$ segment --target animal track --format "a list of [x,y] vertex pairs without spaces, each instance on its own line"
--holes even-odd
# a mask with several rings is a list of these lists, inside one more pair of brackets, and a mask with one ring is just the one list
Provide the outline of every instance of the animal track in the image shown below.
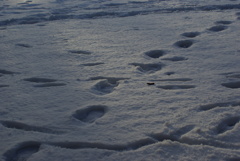
[[217,103],[205,105],[200,106],[199,108],[201,111],[205,111],[210,110],[217,107],[226,107],[233,106],[231,107],[240,106],[240,102],[225,102],[223,103]]
[[208,29],[210,31],[215,32],[219,32],[224,30],[228,28],[227,26],[221,25],[216,25],[218,26],[214,26]]
[[199,32],[186,32],[182,34],[181,35],[185,37],[192,38],[199,36],[201,33]]
[[16,148],[11,149],[5,153],[4,154],[5,159],[6,157],[6,161],[27,161],[29,157],[35,153],[37,153],[39,151],[41,144],[41,143],[33,141],[28,141],[30,142],[25,142],[20,144],[15,147]]
[[159,88],[167,90],[172,90],[185,89],[189,89],[197,87],[193,85],[165,85],[163,86],[156,86]]
[[102,105],[93,105],[95,106],[90,106],[84,109],[82,109],[75,111],[75,112],[72,116],[77,119],[83,122],[92,123],[96,120],[100,118],[106,113],[107,107]]
[[222,82],[222,86],[229,88],[236,89],[236,88],[240,88],[240,81],[235,82],[223,83]]
[[180,48],[188,48],[192,46],[194,42],[193,40],[179,40],[181,41],[177,41],[177,42],[173,44],[176,46]]
[[181,61],[188,60],[187,58],[178,56],[173,56],[175,57],[168,58],[164,58],[161,60],[173,61],[173,62],[177,61]]
[[232,24],[232,21],[216,21],[215,24],[220,25],[227,25]]
[[164,64],[159,63],[153,64],[148,64],[134,63],[129,64],[135,66],[136,66],[139,71],[146,73],[152,73],[162,69],[163,65]]
[[70,50],[68,51],[75,54],[79,54],[88,55],[93,54],[89,51],[79,50]]
[[158,58],[166,54],[166,51],[162,50],[150,50],[152,51],[148,51],[143,54],[147,55],[149,57],[154,58]]
[[22,80],[36,83],[45,83],[54,82],[58,80],[45,78],[31,77],[33,78],[27,78]]
[[28,125],[20,122],[12,121],[0,121],[0,122],[4,127],[8,128],[17,129],[25,131],[32,131],[44,133],[55,134],[61,133],[62,132],[55,131],[48,128],[36,126]]
[[220,123],[217,127],[216,129],[217,133],[217,134],[221,134],[229,130],[233,129],[234,126],[240,121],[240,117],[238,116],[233,117],[227,118]]
[[34,87],[53,87],[60,86],[64,86],[67,84],[63,83],[46,83],[42,84],[34,85]]

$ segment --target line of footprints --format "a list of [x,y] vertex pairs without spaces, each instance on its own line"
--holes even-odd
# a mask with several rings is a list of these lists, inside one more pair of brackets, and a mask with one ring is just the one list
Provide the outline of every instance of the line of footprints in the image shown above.
[[[81,149],[90,148],[107,150],[121,152],[125,151],[136,150],[145,146],[168,140],[185,144],[192,145],[205,145],[214,147],[218,148],[233,149],[240,149],[240,146],[234,144],[228,143],[219,142],[216,136],[220,135],[228,131],[233,130],[235,125],[240,122],[240,116],[233,116],[221,120],[213,131],[213,136],[208,136],[204,139],[197,139],[197,140],[181,137],[191,131],[195,129],[195,125],[187,125],[175,130],[167,134],[163,133],[154,133],[146,134],[146,137],[141,139],[126,143],[119,144],[115,144],[95,142],[79,142],[75,141],[59,142],[55,142],[47,141],[43,142],[37,141],[28,141],[20,143],[15,146],[4,153],[4,157],[6,158],[6,161],[10,161],[14,160],[18,161],[23,160],[27,160],[30,156],[39,151],[42,144],[53,146],[60,148],[73,149]],[[72,117],[84,123],[89,124],[93,123],[102,117],[104,117],[104,114],[108,111],[108,107],[103,105],[93,105],[82,109],[76,110],[72,115]],[[0,121],[0,122],[4,127],[13,129],[17,130],[21,130],[29,132],[37,132],[49,134],[54,135],[59,135],[67,133],[58,129],[60,128],[52,128],[44,127],[29,125],[19,122],[15,121]],[[204,112],[218,108],[232,108],[240,106],[240,102],[224,102],[218,103],[204,105],[197,107],[197,112]]]
[[[89,78],[88,81],[93,81],[99,80],[99,82],[95,84],[92,88],[92,92],[99,95],[103,95],[111,93],[115,90],[113,89],[118,86],[121,80],[128,79],[130,78],[123,78],[107,77],[99,76],[97,77]],[[44,78],[34,77],[24,79],[24,81],[32,82],[34,87],[51,87],[64,86],[68,84],[61,82],[55,79]],[[191,47],[195,43],[194,38],[202,34],[202,32],[196,32],[186,32],[181,34],[181,36],[185,37],[190,39],[181,40],[174,43],[173,45],[177,47],[186,49]],[[140,72],[145,73],[152,73],[161,70],[166,64],[160,63],[150,63],[146,64],[140,63],[130,63],[129,65],[136,67]],[[227,29],[229,25],[233,23],[232,21],[216,21],[214,26],[207,29],[207,31],[214,32],[220,32]],[[144,53],[144,55],[153,59],[158,59],[163,56],[167,54],[167,51],[163,50],[152,50]],[[191,85],[165,85],[156,87],[167,90],[186,89],[194,88],[197,86]],[[155,81],[176,82],[180,82],[191,81],[191,79],[183,78],[177,79],[169,79],[149,80],[148,85],[155,85]],[[173,57],[162,58],[161,60],[174,62],[187,60],[189,59],[181,56],[175,56]],[[231,82],[223,83],[221,85],[228,88],[240,88],[240,81]],[[19,74],[19,73],[6,70],[0,68],[0,77],[6,75],[10,75]],[[89,51],[79,50],[70,50],[69,52],[73,54],[80,54],[89,55],[93,54]],[[94,66],[103,65],[103,62],[96,62],[92,63],[82,64],[82,66]],[[26,44],[19,43],[15,45],[17,46],[26,48],[30,48],[33,46]],[[0,84],[0,88],[5,88],[11,86],[6,84]],[[170,75],[174,74],[174,72],[166,72],[165,75]],[[236,13],[239,17],[240,13]]]
[[[231,148],[239,149],[240,147],[234,144],[218,142],[217,139],[207,138],[203,140],[185,139],[182,136],[195,128],[195,125],[187,125],[179,129],[174,130],[168,134],[160,133],[153,133],[146,135],[146,138],[122,144],[108,144],[93,142],[50,142],[28,141],[20,143],[15,146],[4,153],[5,161],[14,161],[26,160],[41,149],[41,145],[45,144],[62,148],[73,149],[95,148],[116,151],[120,152],[124,151],[135,150],[145,146],[161,142],[165,140],[169,140],[190,145],[206,145],[214,147],[233,149]],[[106,105],[93,105],[73,111],[72,118],[85,124],[94,124],[98,119],[102,118],[109,109]],[[34,132],[56,135],[61,135],[66,133],[66,131],[62,131],[55,127],[45,127],[30,125],[16,121],[0,120],[0,123],[3,127],[16,130],[21,130],[36,133]],[[92,89],[95,94],[105,95],[113,92],[115,87],[119,85],[120,81],[128,78],[121,78],[97,76],[88,79],[88,81],[98,81]],[[233,130],[236,124],[238,124],[240,120],[240,116],[236,115],[221,120],[220,122],[212,132],[217,136],[223,134],[228,131]],[[23,81],[34,83],[34,87],[51,87],[64,86],[68,84],[62,83],[55,79],[32,77],[23,79]],[[196,112],[205,112],[219,108],[230,107],[232,108],[240,106],[240,102],[223,102],[204,105],[198,107]],[[190,48],[194,43],[193,37],[194,38],[202,34],[201,32],[188,32],[181,34],[181,35],[190,39],[177,41],[174,45],[180,48]],[[159,63],[155,64],[151,64],[131,63],[130,65],[134,66],[140,71],[144,73],[150,73],[162,70],[163,64]],[[208,31],[215,32],[219,32],[227,29],[232,22],[230,21],[217,21],[215,26],[208,29]],[[149,57],[155,59],[160,58],[167,53],[163,50],[154,50],[143,53]],[[167,90],[174,89],[187,89],[194,88],[194,85],[168,85],[164,86],[156,86],[159,88]],[[180,78],[174,79],[151,80],[147,85],[154,85],[153,81],[173,81],[180,82],[192,81],[188,78]],[[240,81],[222,83],[221,85],[228,88],[240,88]],[[0,77],[10,75],[21,74],[16,72],[0,69]],[[240,79],[240,73],[229,73],[225,75],[227,79]],[[178,56],[180,57],[163,58],[162,60],[171,61],[182,61],[187,60],[187,58]],[[92,53],[88,51],[80,51],[72,50],[68,52],[76,54],[82,54],[89,55]],[[100,62],[84,64],[82,66],[95,66],[105,64]],[[22,47],[30,48],[32,46],[25,44],[16,44]],[[10,85],[0,84],[0,88],[6,88]],[[227,160],[240,160],[240,158],[230,158]],[[169,75],[174,74],[174,72],[168,72],[165,74]],[[240,16],[240,13],[236,14]]]

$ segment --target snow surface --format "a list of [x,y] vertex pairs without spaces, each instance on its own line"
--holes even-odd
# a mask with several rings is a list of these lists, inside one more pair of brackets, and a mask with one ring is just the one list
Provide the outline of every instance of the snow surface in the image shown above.
[[7,161],[91,161],[95,160],[108,161],[124,160],[131,161],[151,160],[155,161],[178,160],[218,160],[235,161],[240,160],[240,102],[239,98],[240,90],[240,41],[239,37],[240,23],[240,0],[234,0],[101,0],[0,0],[0,138],[0,161]]

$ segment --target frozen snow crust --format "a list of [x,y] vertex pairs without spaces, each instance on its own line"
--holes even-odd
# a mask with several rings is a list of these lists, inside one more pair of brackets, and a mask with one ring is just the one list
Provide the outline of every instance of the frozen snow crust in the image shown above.
[[51,160],[62,161],[88,161],[97,160],[108,161],[124,160],[128,161],[137,160],[152,160],[156,161],[177,160],[214,160],[235,161],[240,160],[240,70],[239,30],[240,26],[240,0],[214,0],[210,2],[203,0],[193,1],[187,0],[183,1],[173,0],[166,1],[156,0],[124,0],[120,1],[108,0],[85,1],[74,0],[70,1],[66,0],[31,0],[27,1],[1,0],[0,5],[0,110],[0,161],[47,161]]

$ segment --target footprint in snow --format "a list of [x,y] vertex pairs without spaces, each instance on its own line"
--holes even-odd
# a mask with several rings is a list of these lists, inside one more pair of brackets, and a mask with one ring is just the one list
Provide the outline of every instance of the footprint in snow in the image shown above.
[[133,63],[129,64],[132,65],[138,68],[136,69],[144,73],[153,73],[162,69],[163,65],[164,64],[158,63],[147,64],[137,63]]
[[18,46],[26,48],[31,48],[32,46],[28,44],[24,44],[20,43],[15,45]]
[[164,58],[161,60],[173,61],[171,62],[182,61],[187,60],[189,59],[184,57],[178,56],[173,56],[175,57]]
[[157,58],[161,57],[166,54],[166,51],[162,50],[151,50],[144,53],[144,54],[149,57],[153,58]]
[[[38,84],[33,86],[36,87],[51,87],[60,86],[64,86],[67,84],[63,83],[59,83],[55,82],[58,80],[54,79],[44,78],[34,77],[30,77],[32,78],[26,78],[22,80],[35,83],[39,83]],[[40,83],[42,84],[39,84]]]
[[162,86],[156,86],[159,88],[167,90],[174,90],[185,89],[189,89],[197,87],[193,85],[164,85]]
[[15,146],[15,147],[9,150],[3,155],[6,159],[6,161],[27,161],[33,154],[38,152],[40,148],[41,144],[41,143],[33,141],[28,141],[30,142],[24,142]]
[[95,122],[96,120],[100,118],[106,113],[107,107],[102,105],[94,105],[83,109],[76,110],[72,116],[76,119],[82,121],[82,122],[91,123]]
[[27,78],[23,79],[25,81],[37,83],[44,83],[55,82],[58,80],[46,78],[32,77],[31,78]]
[[198,36],[202,33],[198,32],[184,32],[186,33],[182,33],[181,35],[188,38],[193,38]]
[[215,26],[214,26],[208,29],[208,31],[217,32],[219,32],[227,29],[229,27],[222,25],[217,25]]
[[233,89],[237,89],[240,88],[240,81],[236,81],[234,82],[222,83],[221,85],[225,87]]
[[218,126],[217,125],[216,130],[217,134],[221,134],[233,129],[236,124],[239,123],[240,119],[240,117],[238,116],[234,116],[232,117],[227,118],[223,120],[222,120]]
[[0,69],[0,74],[6,75],[19,74],[16,72],[14,72],[3,69]]
[[112,83],[107,80],[102,80],[100,81],[93,86],[92,89],[95,94],[103,95],[108,94],[113,92],[114,88],[118,86],[119,83],[118,82],[114,83]]
[[88,80],[101,80],[93,86],[92,89],[95,94],[103,95],[108,94],[113,92],[114,88],[118,86],[119,85],[119,81],[121,80],[130,79],[128,78],[123,78],[109,77],[105,77],[99,76],[97,77],[93,77]]
[[226,21],[222,20],[220,21],[216,21],[215,24],[218,25],[229,25],[233,23],[234,22],[230,21],[224,20]]
[[79,54],[86,55],[88,55],[93,54],[89,51],[81,50],[69,50],[70,53]]
[[191,47],[194,43],[194,41],[192,40],[181,40],[176,42],[175,41],[174,45],[180,48],[187,48]]
[[91,63],[81,64],[83,66],[87,66],[88,67],[92,66],[96,66],[104,64],[105,63],[99,62],[95,63]]
[[9,85],[1,85],[0,83],[0,88],[7,87],[9,87]]
[[149,81],[155,81],[166,82],[164,81],[169,82],[183,82],[192,81],[192,79],[188,78],[176,78],[172,79],[154,79]]

